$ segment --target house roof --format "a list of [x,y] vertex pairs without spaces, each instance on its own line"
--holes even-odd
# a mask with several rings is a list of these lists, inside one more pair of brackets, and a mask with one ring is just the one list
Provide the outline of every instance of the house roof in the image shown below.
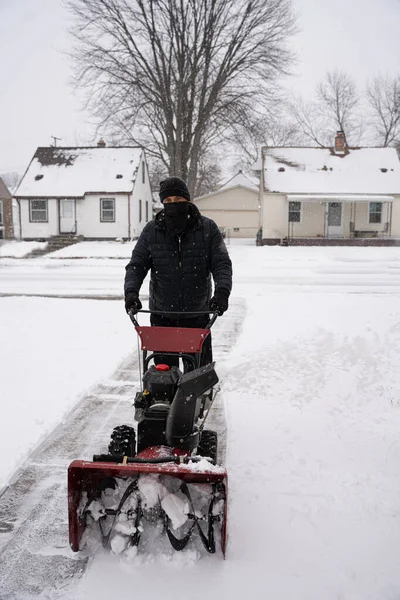
[[226,190],[227,189],[238,186],[246,187],[253,190],[258,191],[259,189],[259,179],[250,175],[246,174],[240,171],[230,179],[217,190],[218,191]]
[[87,193],[128,193],[132,191],[142,151],[140,147],[99,147],[39,147],[31,161],[25,174],[15,194],[16,197],[64,197],[82,197]]
[[349,148],[349,152],[343,155],[336,154],[332,148],[276,147],[266,149],[264,169],[266,191],[299,194],[400,194],[400,161],[395,148]]
[[221,192],[240,186],[257,192],[259,191],[259,182],[258,178],[243,173],[240,171],[231,178],[224,184],[216,190],[207,194],[194,198],[195,203],[200,200],[205,199],[218,194]]
[[1,177],[0,178],[0,199],[4,199],[6,200],[11,198],[12,197],[11,194],[8,189]]

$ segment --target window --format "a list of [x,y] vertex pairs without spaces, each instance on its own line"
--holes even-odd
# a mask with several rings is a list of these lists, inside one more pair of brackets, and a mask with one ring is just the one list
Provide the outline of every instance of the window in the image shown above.
[[47,200],[30,200],[30,222],[48,222],[48,217]]
[[289,203],[289,222],[300,222],[301,212],[301,202],[291,201]]
[[146,222],[150,221],[149,220],[149,204],[147,200],[146,202]]
[[139,222],[143,221],[142,220],[142,201],[140,198],[139,203]]
[[142,161],[142,182],[144,185],[145,181],[145,163],[146,162]]
[[2,225],[4,224],[3,209],[3,202],[4,201],[0,200],[0,225]]
[[100,222],[115,222],[115,198],[100,198]]
[[73,218],[73,200],[70,200],[66,199],[61,202],[61,217],[64,218],[68,219],[69,218]]
[[369,223],[381,223],[382,217],[382,203],[380,202],[371,202],[369,205]]

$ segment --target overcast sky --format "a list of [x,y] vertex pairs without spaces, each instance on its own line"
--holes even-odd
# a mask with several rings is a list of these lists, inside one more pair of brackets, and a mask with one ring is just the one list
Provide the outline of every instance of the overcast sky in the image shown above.
[[[68,57],[62,53],[70,47],[66,29],[68,16],[61,0],[0,0],[0,173],[17,170],[22,171],[26,168],[37,146],[51,145],[53,135],[62,138],[61,145],[75,145],[93,143],[93,130],[88,118],[82,111],[80,102],[68,83],[72,66]],[[317,82],[327,71],[336,68],[345,70],[355,77],[360,86],[379,72],[393,75],[400,72],[399,61],[400,0],[293,0],[300,30],[292,44],[298,55],[298,63],[294,68],[296,75],[288,82],[288,86],[310,97]]]

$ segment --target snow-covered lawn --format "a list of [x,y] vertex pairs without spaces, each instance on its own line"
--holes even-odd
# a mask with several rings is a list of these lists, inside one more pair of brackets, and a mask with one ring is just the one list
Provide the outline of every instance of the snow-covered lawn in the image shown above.
[[71,258],[75,259],[80,258],[129,258],[131,254],[136,242],[127,242],[123,243],[118,241],[104,241],[102,242],[80,242],[63,248],[48,255],[51,258],[58,259]]
[[[400,519],[400,248],[262,248],[232,243],[230,250],[234,265],[234,298],[244,300],[242,331],[229,357],[217,364],[228,416],[229,528],[228,554],[225,563],[210,556],[198,561],[190,552],[178,553],[173,557],[139,558],[129,564],[107,554],[96,557],[71,598],[95,600],[144,596],[151,600],[189,597],[196,599],[244,598],[283,600],[396,600],[400,597],[400,571],[398,567]],[[87,387],[109,374],[132,347],[132,335],[121,301],[108,301],[20,298],[0,298],[2,417],[0,424],[0,438],[10,438],[13,427],[23,424],[17,441],[19,461],[78,399]],[[124,260],[94,266],[97,289],[121,290]],[[36,283],[52,287],[48,273],[74,273],[64,266],[51,270],[43,265]],[[0,449],[3,480],[16,463],[8,447]],[[90,269],[84,261],[75,261],[88,278]],[[70,285],[85,291],[84,279]],[[55,351],[53,343],[61,339],[65,344]],[[12,289],[13,278],[6,284]]]
[[47,246],[47,242],[42,242],[12,241],[2,241],[0,244],[0,257],[20,258],[25,256],[34,250],[38,249],[42,249]]
[[124,311],[122,302],[86,300],[10,297],[0,299],[0,372],[2,417],[0,423],[0,490],[16,467],[20,466],[26,456],[77,402],[82,395],[97,381],[109,378],[121,359],[137,346],[134,331]]

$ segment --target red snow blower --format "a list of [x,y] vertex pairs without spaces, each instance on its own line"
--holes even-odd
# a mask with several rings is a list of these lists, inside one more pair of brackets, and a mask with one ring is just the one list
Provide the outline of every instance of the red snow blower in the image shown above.
[[[170,543],[175,550],[182,550],[188,545],[203,547],[210,553],[215,553],[219,544],[225,557],[227,514],[227,471],[217,464],[217,433],[204,427],[216,395],[215,386],[218,380],[213,363],[200,367],[203,343],[217,317],[213,315],[205,329],[140,326],[131,310],[129,314],[141,341],[143,365],[142,380],[144,389],[137,393],[134,401],[137,430],[127,425],[120,425],[113,430],[107,454],[93,455],[93,461],[74,460],[68,470],[69,543],[74,552],[89,547],[94,538],[115,553],[150,547],[156,535]],[[182,371],[176,364],[183,363]]]

